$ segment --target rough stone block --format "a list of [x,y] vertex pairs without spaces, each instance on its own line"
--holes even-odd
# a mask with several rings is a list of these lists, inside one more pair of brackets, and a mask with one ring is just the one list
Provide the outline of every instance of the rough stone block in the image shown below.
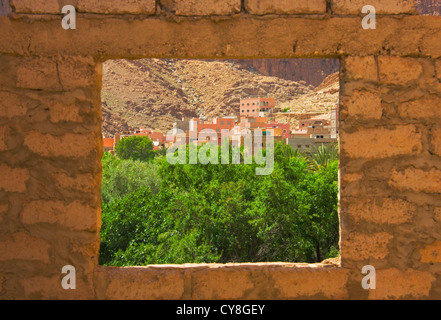
[[431,243],[424,246],[424,248],[420,249],[421,258],[421,262],[426,263],[441,263],[441,241],[439,240],[435,240],[435,241]]
[[78,0],[77,8],[79,12],[97,13],[104,14],[138,14],[151,15],[155,13],[156,4],[154,0],[108,0],[104,1],[100,0]]
[[441,121],[441,100],[438,96],[432,95],[426,95],[421,98],[413,101],[411,101],[398,105],[398,110],[399,114],[402,118],[419,119],[430,119],[436,117]]
[[353,92],[352,96],[343,96],[341,103],[344,107],[341,110],[341,114],[347,115],[347,116],[356,120],[361,119],[375,119],[377,120],[381,118],[383,113],[382,101],[379,92],[365,91],[358,90]]
[[4,117],[10,119],[16,116],[24,116],[26,113],[26,107],[24,107],[20,100],[20,96],[16,94],[14,94],[7,92],[0,92],[0,118]]
[[383,84],[401,85],[404,86],[408,85],[412,83],[416,83],[419,78],[422,74],[423,69],[422,66],[418,60],[413,58],[406,58],[387,56],[381,56],[378,58],[379,72],[380,82]]
[[14,168],[10,167],[5,164],[0,164],[0,190],[3,190],[7,192],[26,192],[26,183],[30,177],[29,170],[26,168]]
[[388,268],[390,269],[376,270],[376,290],[369,290],[369,299],[388,299],[423,298],[428,296],[431,288],[432,284],[436,279],[430,272],[409,269],[404,271],[393,268]]
[[61,7],[59,4],[58,0],[47,0],[43,1],[27,0],[10,0],[10,4],[14,12],[19,13],[61,13]]
[[433,128],[431,132],[431,142],[433,151],[436,155],[441,156],[441,127],[435,127],[437,128]]
[[100,238],[99,233],[96,233],[96,236],[91,235],[90,239],[88,241],[74,242],[71,244],[71,248],[72,252],[76,256],[80,255],[85,262],[84,267],[87,270],[93,270],[97,266],[98,262],[100,242]]
[[416,154],[422,152],[422,136],[415,126],[411,125],[405,125],[401,126],[396,126],[391,129],[383,127],[373,128],[370,129],[366,128],[360,129],[353,133],[341,133],[341,144],[342,152],[353,158],[384,158],[406,154]]
[[346,71],[345,75],[352,80],[363,80],[375,82],[378,80],[377,66],[377,62],[373,56],[360,57],[355,56],[351,56],[344,59]]
[[435,61],[435,67],[437,79],[441,81],[441,60],[439,59]]
[[6,134],[5,134],[7,127],[3,126],[1,127],[0,128],[0,151],[4,151],[8,149],[6,142]]
[[252,14],[260,15],[271,14],[313,14],[326,13],[326,0],[245,0],[245,7],[247,11]]
[[34,57],[23,59],[17,69],[17,87],[20,88],[40,90],[62,91],[62,88],[59,77],[57,64],[55,61],[48,58],[43,58]]
[[3,222],[4,218],[4,216],[7,212],[9,208],[8,204],[1,204],[0,207],[0,223]]
[[21,63],[17,66],[17,87],[28,89],[54,91],[61,91],[73,89],[79,87],[89,87],[95,82],[95,64],[92,58],[75,57],[61,58],[52,58],[33,57],[22,59]]
[[437,222],[441,222],[441,207],[437,207],[439,208],[435,208],[434,211],[434,218]]
[[391,186],[399,190],[412,190],[418,192],[437,193],[441,193],[440,180],[441,182],[441,170],[434,168],[427,170],[420,169],[412,167],[410,167],[402,171],[398,171],[394,170],[388,183]]
[[347,183],[351,183],[359,180],[362,179],[363,175],[362,173],[345,173],[345,174],[341,176],[342,181],[346,182]]
[[341,249],[342,259],[363,260],[372,258],[375,259],[383,259],[389,254],[388,245],[389,241],[394,237],[388,233],[382,232],[378,233],[369,234],[353,233],[349,234],[347,238],[343,241],[341,245]]
[[165,10],[171,11],[180,16],[197,16],[220,15],[229,15],[239,13],[241,9],[241,0],[224,0],[226,1],[206,0],[160,0],[161,4],[167,9]]
[[62,122],[81,122],[82,118],[80,115],[80,108],[77,106],[73,104],[69,105],[64,105],[57,103],[51,103],[47,106],[49,107],[49,112],[51,121],[55,123]]
[[368,221],[380,224],[399,224],[409,222],[415,214],[416,206],[406,201],[400,199],[382,198],[371,198],[358,200],[353,198],[347,199],[348,205],[347,213],[357,221]]
[[252,289],[254,286],[252,279],[250,277],[250,271],[242,267],[231,268],[215,267],[210,267],[195,271],[192,274],[192,280],[194,284],[192,288],[194,299],[238,299],[243,297],[246,291]]
[[292,298],[296,298],[309,297],[317,295],[326,297],[326,299],[343,299],[347,298],[348,294],[346,286],[349,272],[346,270],[338,268],[326,268],[314,267],[310,265],[303,267],[288,267],[272,272],[271,277],[274,282],[274,287],[279,291],[281,296],[289,299]]
[[424,55],[427,55],[432,57],[433,58],[437,59],[441,58],[441,43],[439,40],[441,36],[441,32],[438,27],[438,30],[432,30],[425,35],[422,41],[421,46],[420,48]]
[[89,193],[95,191],[98,186],[100,182],[100,177],[97,173],[96,175],[90,174],[80,174],[73,177],[65,173],[54,173],[52,176],[56,182],[57,187],[72,190],[87,192]]
[[34,131],[32,131],[25,136],[24,143],[33,152],[45,157],[60,157],[60,156],[77,158],[86,156],[90,152],[97,146],[97,143],[92,136],[80,134],[68,133],[60,137],[48,134],[44,134]]
[[[20,282],[23,288],[24,292],[26,298],[31,299],[47,299],[61,297],[66,290],[63,289],[61,285],[61,277],[52,277],[36,276],[36,277],[20,279]],[[74,289],[70,291],[75,291]]]
[[176,300],[181,298],[184,292],[184,272],[182,268],[152,267],[131,267],[129,268],[106,268],[104,278],[107,285],[107,289],[105,293],[106,299],[117,300],[151,300],[149,299],[160,300],[164,299],[171,300]]
[[19,259],[26,260],[36,260],[44,262],[49,264],[49,257],[48,252],[50,245],[45,241],[39,238],[32,236],[28,235],[24,232],[20,232],[12,235],[9,239],[0,242],[0,261],[13,260]]
[[99,210],[83,204],[77,201],[66,204],[61,201],[52,201],[36,200],[29,203],[25,204],[21,215],[21,219],[24,224],[47,223],[54,224],[76,230],[87,230],[92,231],[97,230],[99,217]]
[[4,291],[3,290],[4,284],[6,280],[6,276],[5,276],[1,274],[0,275],[0,292]]
[[93,291],[93,287],[90,281],[85,282],[80,270],[76,270],[76,289],[65,290],[61,284],[64,274],[61,274],[61,266],[59,275],[47,276],[38,276],[20,279],[20,283],[23,288],[26,299],[39,300],[51,300],[55,299],[72,300],[85,300],[94,298]]
[[75,88],[84,87],[88,87],[92,86],[97,79],[97,74],[95,69],[96,65],[92,58],[88,57],[71,57],[67,58],[61,59],[56,60],[60,82],[63,90],[70,90]]

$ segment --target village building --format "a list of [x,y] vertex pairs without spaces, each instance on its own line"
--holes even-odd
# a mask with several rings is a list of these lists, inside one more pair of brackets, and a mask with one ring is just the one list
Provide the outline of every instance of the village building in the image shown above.
[[273,114],[275,106],[275,98],[266,98],[252,97],[250,98],[240,100],[240,116],[261,117],[265,117]]
[[153,144],[153,150],[157,150],[163,147],[167,147],[171,144],[166,141],[165,135],[161,132],[156,130],[141,127],[133,132],[129,131],[125,131],[120,133],[115,134],[113,138],[111,137],[103,137],[103,152],[109,152],[114,154],[115,148],[120,140],[127,137],[136,136],[148,136],[152,140]]
[[338,110],[337,106],[328,113],[329,119],[324,117],[323,115],[315,115],[310,118],[300,118],[298,127],[292,130],[290,137],[287,139],[287,143],[294,149],[298,149],[303,152],[308,151],[314,146],[327,145],[337,142],[338,134]]
[[184,118],[174,122],[171,132],[173,137],[172,141],[167,141],[167,137],[160,131],[144,127],[140,127],[133,132],[123,132],[116,134],[114,138],[103,138],[104,151],[113,152],[119,141],[125,137],[134,136],[147,136],[153,141],[154,151],[164,147],[168,148],[174,143],[181,145],[194,144],[198,145],[215,141],[218,145],[222,145],[222,138],[228,137],[230,145],[237,146],[244,146],[244,132],[250,132],[253,137],[259,136],[253,142],[253,149],[266,146],[266,138],[272,136],[274,143],[278,142],[290,145],[294,149],[307,152],[314,145],[327,145],[337,141],[338,133],[338,110],[337,106],[327,114],[319,113],[298,115],[299,122],[297,127],[291,130],[289,123],[283,123],[274,120],[275,102],[274,98],[252,97],[240,100],[239,114],[206,120],[199,118]]
[[105,152],[109,152],[113,153],[114,149],[114,141],[115,141],[113,137],[111,138],[103,138],[103,151]]

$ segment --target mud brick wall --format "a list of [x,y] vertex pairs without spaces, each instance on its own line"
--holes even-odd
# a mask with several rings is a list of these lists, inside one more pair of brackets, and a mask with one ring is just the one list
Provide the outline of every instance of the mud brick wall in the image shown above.
[[[107,0],[10,0],[12,12],[0,18],[0,299],[250,299],[360,299],[441,298],[441,43],[441,18],[418,15],[412,0],[351,0],[224,0]],[[100,190],[102,145],[100,93],[102,64],[106,59],[143,57],[172,58],[339,58],[341,62],[341,147],[340,181],[341,263],[299,264],[282,263],[165,265],[122,268],[99,266]],[[61,26],[61,7],[68,3],[77,9],[77,30],[64,30]],[[362,30],[361,6],[371,4],[377,9],[377,29]],[[361,287],[362,267],[369,264],[376,268],[376,290],[365,290]],[[65,290],[61,287],[62,269],[66,264],[76,267],[76,290]]]

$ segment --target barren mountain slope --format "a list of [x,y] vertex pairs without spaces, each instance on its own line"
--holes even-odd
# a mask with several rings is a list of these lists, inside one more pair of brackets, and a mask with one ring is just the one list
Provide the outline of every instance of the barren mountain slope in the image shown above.
[[105,63],[103,69],[102,103],[103,107],[103,133],[107,136],[111,136],[117,132],[132,129],[138,126],[145,126],[161,130],[165,132],[171,129],[173,122],[184,117],[199,117],[209,119],[216,117],[236,114],[239,110],[239,102],[241,98],[245,98],[253,95],[270,96],[276,98],[276,106],[282,109],[289,108],[293,111],[307,111],[324,112],[337,103],[338,95],[338,80],[337,89],[333,88],[328,90],[316,90],[302,81],[298,82],[263,75],[258,72],[254,72],[235,62],[223,60],[185,60],[163,59],[142,59],[133,61],[127,60],[112,60]]
[[[275,114],[275,120],[281,122],[290,123],[292,129],[298,126],[299,116],[306,113],[311,113],[322,114],[317,117],[328,119],[330,116],[330,110],[336,106],[339,102],[339,73],[337,72],[326,77],[320,85],[311,92],[297,97],[286,105],[290,107],[289,112]],[[285,105],[286,104],[282,104],[282,109]]]

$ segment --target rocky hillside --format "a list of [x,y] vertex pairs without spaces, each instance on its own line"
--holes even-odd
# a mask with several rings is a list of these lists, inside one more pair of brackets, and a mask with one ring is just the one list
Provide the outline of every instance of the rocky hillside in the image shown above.
[[111,137],[114,133],[133,129],[139,126],[146,126],[166,132],[171,129],[173,121],[187,117],[197,117],[209,119],[216,117],[234,114],[238,112],[240,99],[253,95],[270,96],[276,99],[278,107],[282,109],[317,111],[325,112],[338,101],[338,88],[334,91],[318,92],[317,88],[302,81],[295,81],[264,75],[252,68],[247,67],[235,61],[215,60],[139,59],[141,60],[111,60],[106,62],[103,67],[102,105],[103,113],[103,134]]
[[320,85],[316,87],[313,91],[299,96],[289,102],[286,106],[290,107],[290,111],[277,113],[275,115],[275,120],[281,122],[290,123],[292,129],[298,126],[299,117],[306,113],[322,114],[317,116],[326,119],[330,118],[330,109],[334,107],[339,101],[339,73],[337,72],[326,77]]
[[339,71],[339,63],[338,59],[260,59],[251,59],[247,60],[235,60],[233,61],[249,69],[257,71],[263,75],[269,76],[273,76],[288,80],[299,81],[304,81],[306,84],[316,86],[320,85],[324,79],[328,75]]

